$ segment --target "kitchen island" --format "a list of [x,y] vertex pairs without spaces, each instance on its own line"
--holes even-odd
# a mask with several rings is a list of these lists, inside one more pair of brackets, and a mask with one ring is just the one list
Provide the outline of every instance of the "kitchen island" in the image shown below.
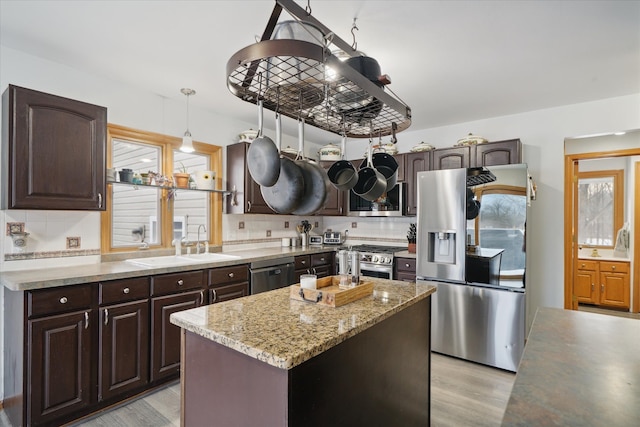
[[231,301],[171,314],[171,322],[182,328],[182,425],[267,426],[321,426],[360,425],[377,426],[400,425],[407,426],[430,425],[430,316],[432,285],[366,278],[374,282],[373,295],[340,307],[334,308],[290,299],[288,287]]
[[640,420],[640,320],[583,312],[550,308],[540,308],[537,312],[516,377],[503,420],[502,426],[540,426],[544,425],[581,426],[637,426]]

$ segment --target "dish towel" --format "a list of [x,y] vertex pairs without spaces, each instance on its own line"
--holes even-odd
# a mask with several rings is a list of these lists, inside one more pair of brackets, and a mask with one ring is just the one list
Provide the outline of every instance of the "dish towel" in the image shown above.
[[630,243],[630,233],[628,229],[628,223],[625,223],[623,227],[617,232],[616,243],[614,249],[614,257],[622,257],[626,258],[628,256],[628,252]]

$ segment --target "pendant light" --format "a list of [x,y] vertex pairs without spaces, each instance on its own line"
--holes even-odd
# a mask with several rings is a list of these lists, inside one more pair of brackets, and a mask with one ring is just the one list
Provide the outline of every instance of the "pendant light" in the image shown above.
[[187,96],[187,128],[182,139],[182,144],[180,148],[180,151],[188,153],[194,152],[193,141],[191,134],[189,130],[189,96],[196,94],[195,90],[188,88],[182,88],[181,93]]

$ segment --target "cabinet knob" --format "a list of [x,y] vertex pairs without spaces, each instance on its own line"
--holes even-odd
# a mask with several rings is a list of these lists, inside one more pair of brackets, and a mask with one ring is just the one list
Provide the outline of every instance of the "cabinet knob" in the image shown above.
[[320,261],[324,263],[325,262],[325,258],[323,257],[319,259],[322,260]]
[[586,267],[585,266],[584,262],[582,265],[582,268]]
[[67,297],[64,297],[64,296],[60,298],[59,302],[62,304],[66,304],[68,301]]
[[302,265],[306,264],[306,261],[302,260],[304,261],[301,261],[301,264],[304,264]]
[[615,264],[613,267],[612,265],[612,270],[615,270],[616,268]]
[[410,266],[410,264],[409,263],[405,263],[405,267],[409,268]]
[[180,278],[177,282],[178,287],[179,286],[182,286],[184,283],[185,282],[181,279]]
[[234,277],[234,273],[232,272],[228,274],[228,277],[233,278]]
[[128,294],[130,293],[130,289],[127,287],[128,288],[124,288],[123,291],[124,294]]
[[604,284],[601,284],[601,292],[604,292],[605,286]]

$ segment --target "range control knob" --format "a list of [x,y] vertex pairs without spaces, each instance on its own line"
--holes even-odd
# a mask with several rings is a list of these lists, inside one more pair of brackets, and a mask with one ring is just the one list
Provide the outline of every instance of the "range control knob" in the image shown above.
[[376,255],[375,254],[372,258],[372,262],[377,263],[379,261],[379,257]]
[[391,258],[389,257],[385,257],[384,259],[384,263],[389,264],[391,263]]

